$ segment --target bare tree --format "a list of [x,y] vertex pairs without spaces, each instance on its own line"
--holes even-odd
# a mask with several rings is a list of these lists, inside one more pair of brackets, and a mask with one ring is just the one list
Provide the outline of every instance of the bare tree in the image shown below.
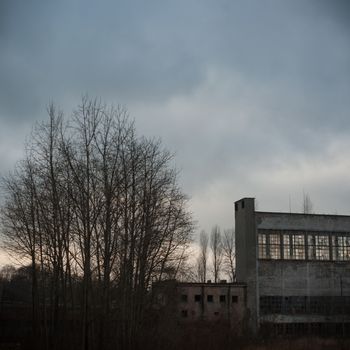
[[208,255],[208,251],[209,239],[208,234],[203,229],[200,233],[199,238],[199,253],[197,259],[197,270],[198,278],[200,282],[205,283],[207,278],[207,273]]
[[214,282],[216,283],[219,281],[222,264],[223,252],[222,240],[220,228],[218,225],[215,225],[212,230],[210,238],[210,246],[212,254],[212,260],[213,270]]
[[312,202],[309,194],[303,191],[303,204],[302,209],[304,214],[312,214],[313,212],[313,204]]
[[223,246],[223,260],[224,268],[226,273],[229,277],[231,282],[234,282],[236,277],[235,274],[235,234],[233,229],[226,229],[224,231],[222,248]]
[[[181,275],[187,272],[187,251],[193,226],[191,215],[187,208],[187,199],[177,184],[177,172],[172,167],[172,155],[162,147],[160,141],[138,137],[133,124],[124,109],[108,107],[97,100],[84,99],[69,121],[65,121],[62,113],[51,105],[48,110],[50,120],[36,126],[27,149],[27,155],[12,174],[3,180],[6,197],[2,212],[2,229],[4,242],[8,249],[32,263],[33,334],[38,334],[37,325],[45,325],[44,338],[50,337],[51,342],[45,341],[46,348],[61,348],[62,344],[55,341],[58,320],[68,325],[67,309],[77,304],[81,313],[80,324],[80,339],[77,343],[84,350],[106,346],[111,338],[118,339],[123,348],[134,348],[143,320],[149,289],[152,281]],[[112,330],[111,326],[111,316],[118,321],[118,327]],[[79,281],[80,288],[74,288],[75,281]],[[46,331],[46,319],[51,321]],[[39,315],[44,322],[38,322]],[[46,316],[46,309],[51,313]]]
[[40,239],[38,231],[38,217],[36,208],[37,188],[37,184],[35,180],[35,175],[37,170],[34,165],[29,153],[27,151],[27,159],[18,164],[14,172],[6,178],[3,178],[3,184],[6,195],[5,199],[5,203],[2,209],[2,232],[5,246],[8,248],[8,251],[25,260],[30,261],[32,285],[32,328],[34,337],[38,337],[39,312],[38,301],[39,295],[37,267],[39,260],[38,256]]

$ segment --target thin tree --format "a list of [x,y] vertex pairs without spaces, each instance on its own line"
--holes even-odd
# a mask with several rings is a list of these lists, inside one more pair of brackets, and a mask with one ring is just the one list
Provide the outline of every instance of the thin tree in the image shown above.
[[229,277],[231,282],[234,282],[236,278],[235,269],[235,234],[233,229],[228,229],[224,230],[222,248],[223,246],[223,260],[224,268],[226,273]]
[[309,194],[303,191],[303,201],[302,210],[304,214],[312,214],[313,212],[313,204],[312,202]]
[[197,260],[197,270],[198,278],[200,282],[205,283],[207,279],[207,273],[208,255],[208,251],[209,239],[208,235],[206,231],[202,230],[200,233],[199,238],[199,252]]
[[211,232],[210,241],[210,245],[212,256],[213,275],[215,283],[219,282],[220,274],[222,265],[223,251],[222,240],[220,228],[218,225],[215,225],[212,230]]

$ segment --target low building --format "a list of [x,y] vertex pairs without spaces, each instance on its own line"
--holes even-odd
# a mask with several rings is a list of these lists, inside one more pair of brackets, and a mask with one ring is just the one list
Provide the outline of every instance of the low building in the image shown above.
[[255,211],[254,198],[243,198],[235,203],[235,213],[236,271],[237,281],[247,285],[247,316],[249,329],[255,334],[265,329],[270,332],[300,334],[298,333],[345,334],[350,331],[350,216],[263,212]]
[[156,308],[167,312],[172,315],[180,322],[193,322],[197,321],[212,322],[229,322],[231,326],[236,328],[238,334],[242,331],[244,320],[246,293],[246,288],[245,284],[221,282],[219,283],[200,283],[180,282],[172,280],[153,283],[154,304]]

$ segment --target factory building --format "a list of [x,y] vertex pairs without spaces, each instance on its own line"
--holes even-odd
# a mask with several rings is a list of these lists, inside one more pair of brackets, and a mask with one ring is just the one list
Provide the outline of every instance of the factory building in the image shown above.
[[255,211],[254,198],[243,198],[235,203],[236,265],[237,282],[246,284],[246,314],[248,329],[255,334],[263,331],[292,334],[346,334],[350,332],[350,216],[265,212]]

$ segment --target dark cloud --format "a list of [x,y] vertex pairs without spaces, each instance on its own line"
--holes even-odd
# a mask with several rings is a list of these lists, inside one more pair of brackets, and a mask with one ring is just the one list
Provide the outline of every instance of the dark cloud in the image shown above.
[[[205,228],[213,220],[228,226],[231,221],[231,203],[240,195],[256,195],[261,198],[260,205],[276,209],[288,202],[288,193],[311,189],[318,200],[328,198],[330,192],[339,193],[337,185],[329,180],[335,175],[347,194],[350,190],[342,175],[345,170],[336,163],[344,161],[329,150],[334,148],[339,152],[350,131],[350,95],[349,1],[260,0],[178,1],[102,1],[64,0],[56,3],[41,0],[25,1],[5,1],[0,2],[0,148],[0,171],[5,172],[12,166],[11,161],[19,158],[24,138],[34,121],[45,118],[45,107],[52,99],[69,114],[83,94],[98,95],[108,102],[127,105],[141,133],[162,137],[165,144],[177,152],[176,163],[183,170],[182,181],[185,188],[193,197],[193,209]],[[350,211],[344,197],[338,195],[331,205]],[[326,173],[323,162],[331,162],[339,175]],[[316,187],[309,174],[314,165],[320,182]]]

